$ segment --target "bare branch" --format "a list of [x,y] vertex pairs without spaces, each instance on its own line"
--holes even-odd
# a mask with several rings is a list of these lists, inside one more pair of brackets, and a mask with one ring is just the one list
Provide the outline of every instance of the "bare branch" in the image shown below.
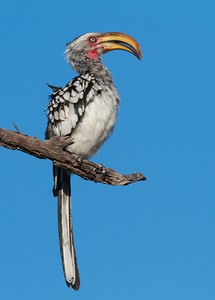
[[55,137],[45,142],[29,136],[19,133],[0,128],[0,146],[13,150],[18,150],[41,159],[47,159],[52,160],[55,165],[68,170],[80,176],[85,179],[106,184],[113,185],[127,185],[139,181],[147,179],[140,173],[133,174],[127,175],[122,175],[118,173],[114,170],[92,162],[70,153],[65,150],[65,147],[74,142],[70,139]]

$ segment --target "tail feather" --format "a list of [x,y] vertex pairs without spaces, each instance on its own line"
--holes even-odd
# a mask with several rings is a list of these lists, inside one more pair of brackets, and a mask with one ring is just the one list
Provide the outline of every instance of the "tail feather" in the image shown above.
[[54,195],[58,195],[58,227],[59,233],[60,249],[65,279],[68,287],[72,286],[73,289],[78,290],[80,285],[80,281],[75,250],[73,232],[72,228],[71,209],[71,201],[70,178],[70,174],[65,170],[54,167],[54,175],[55,179],[54,180],[55,184],[54,189]]

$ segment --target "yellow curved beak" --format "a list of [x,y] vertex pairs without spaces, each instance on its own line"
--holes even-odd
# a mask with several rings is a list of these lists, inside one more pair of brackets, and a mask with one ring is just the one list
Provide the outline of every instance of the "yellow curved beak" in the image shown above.
[[139,60],[142,58],[142,54],[140,46],[136,40],[130,36],[126,34],[119,32],[109,32],[107,33],[101,34],[99,38],[98,39],[97,45],[102,46],[103,50],[103,54],[104,53],[114,50],[124,50],[129,52],[136,56]]

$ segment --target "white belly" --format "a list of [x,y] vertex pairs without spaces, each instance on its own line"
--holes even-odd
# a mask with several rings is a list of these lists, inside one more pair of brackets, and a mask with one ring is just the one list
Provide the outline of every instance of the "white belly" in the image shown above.
[[74,144],[68,147],[69,151],[76,154],[87,158],[95,154],[100,147],[112,132],[116,119],[118,104],[116,98],[111,96],[107,94],[105,95],[97,95],[92,102],[88,104],[85,110],[84,116],[78,124],[76,128],[72,131],[72,135],[71,135],[74,140]]

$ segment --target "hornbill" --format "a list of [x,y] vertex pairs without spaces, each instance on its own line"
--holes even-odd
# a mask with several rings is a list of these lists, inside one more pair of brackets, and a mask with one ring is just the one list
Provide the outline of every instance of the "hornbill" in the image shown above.
[[[116,120],[119,103],[119,97],[111,75],[107,68],[103,64],[101,58],[102,54],[114,50],[124,50],[130,52],[140,60],[142,56],[140,47],[135,39],[128,35],[120,32],[96,33],[93,32],[82,35],[71,42],[67,44],[66,55],[67,61],[79,75],[67,83],[65,87],[58,87],[50,86],[53,91],[50,97],[50,102],[47,109],[48,122],[46,132],[46,139],[50,139],[54,136],[64,137],[68,137],[72,139],[73,143],[67,147],[67,151],[71,152],[84,158],[88,158],[96,153],[100,147],[113,131]],[[53,166],[54,180],[53,194],[58,198],[58,224],[61,256],[65,279],[68,287],[72,286],[73,289],[78,290],[80,285],[80,281],[76,258],[71,216],[71,198],[70,173],[63,169]]]

